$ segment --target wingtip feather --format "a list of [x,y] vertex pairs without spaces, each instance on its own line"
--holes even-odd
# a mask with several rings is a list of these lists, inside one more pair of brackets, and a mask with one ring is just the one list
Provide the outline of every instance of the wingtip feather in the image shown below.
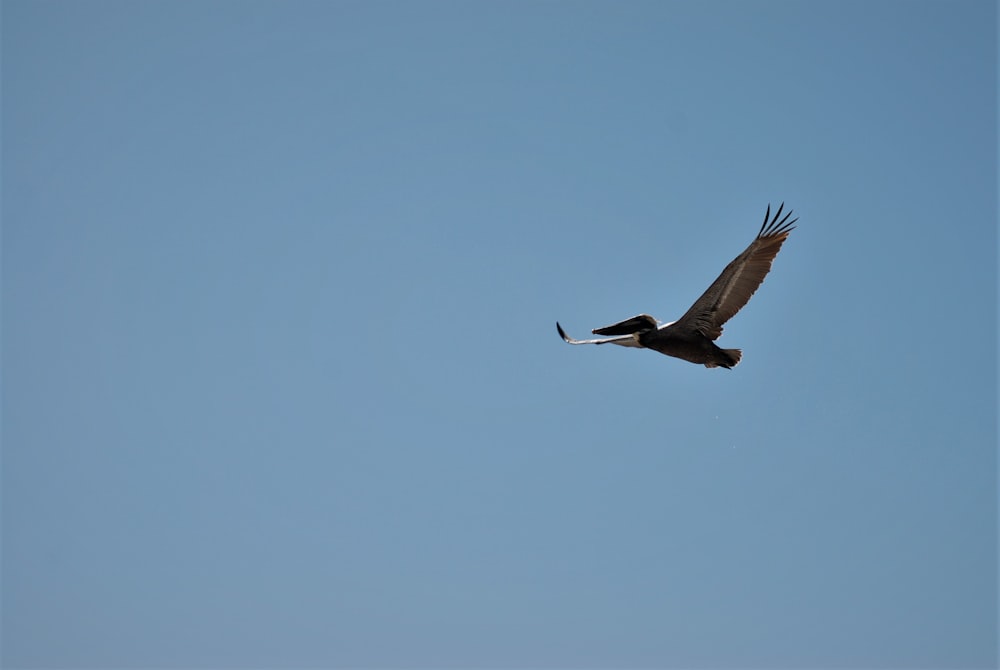
[[782,219],[783,208],[785,203],[782,201],[772,218],[770,214],[771,207],[769,202],[764,222],[758,235],[758,238],[772,237],[788,233],[794,228],[794,224],[799,218],[789,220],[793,213],[793,210],[789,210]]

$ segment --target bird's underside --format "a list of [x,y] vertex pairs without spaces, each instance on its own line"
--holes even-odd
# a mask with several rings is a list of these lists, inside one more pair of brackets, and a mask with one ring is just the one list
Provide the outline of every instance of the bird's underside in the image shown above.
[[[732,368],[738,363],[742,355],[740,349],[720,349],[709,339],[698,334],[686,333],[675,328],[676,322],[656,326],[628,332],[617,336],[582,340],[569,337],[557,321],[557,329],[562,338],[569,344],[613,344],[621,346],[652,349],[661,353],[711,368],[716,367]],[[614,325],[592,330],[594,334],[613,335],[628,327],[622,325],[634,322],[639,319],[657,321],[649,315],[640,315]]]
[[621,346],[652,349],[661,353],[711,368],[718,367],[731,368],[739,363],[742,354],[740,349],[722,349],[713,343],[723,332],[723,325],[746,304],[765,278],[774,259],[797,219],[790,220],[791,210],[782,219],[783,202],[772,219],[769,205],[758,236],[741,254],[728,265],[708,289],[681,318],[674,322],[661,324],[649,314],[641,314],[611,325],[593,330],[593,334],[606,337],[590,339],[576,339],[569,336],[557,321],[557,331],[568,344],[613,344]]

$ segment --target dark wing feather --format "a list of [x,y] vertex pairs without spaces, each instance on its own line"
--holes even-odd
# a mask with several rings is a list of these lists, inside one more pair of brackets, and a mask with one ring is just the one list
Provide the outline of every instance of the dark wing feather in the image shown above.
[[790,220],[791,210],[782,218],[783,202],[772,219],[769,204],[760,232],[754,241],[735,259],[730,263],[708,289],[676,323],[675,327],[692,329],[715,341],[722,333],[724,324],[743,308],[761,284],[768,273],[774,259],[798,218]]
[[641,314],[618,323],[608,326],[592,330],[592,334],[612,336],[624,335],[653,330],[656,330],[658,325],[655,318],[646,314]]

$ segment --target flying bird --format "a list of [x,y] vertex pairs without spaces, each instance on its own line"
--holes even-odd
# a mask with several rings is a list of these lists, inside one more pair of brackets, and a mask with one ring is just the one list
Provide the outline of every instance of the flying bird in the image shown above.
[[730,369],[741,361],[742,353],[741,349],[722,349],[713,342],[722,335],[724,324],[745,306],[769,272],[773,261],[798,219],[791,219],[791,209],[781,218],[783,202],[772,218],[769,204],[759,234],[748,247],[728,265],[702,296],[676,322],[662,323],[648,314],[641,314],[606,327],[594,329],[592,334],[610,337],[579,340],[568,336],[560,324],[556,323],[559,334],[568,344],[614,344],[627,347],[646,348],[710,368],[719,367]]

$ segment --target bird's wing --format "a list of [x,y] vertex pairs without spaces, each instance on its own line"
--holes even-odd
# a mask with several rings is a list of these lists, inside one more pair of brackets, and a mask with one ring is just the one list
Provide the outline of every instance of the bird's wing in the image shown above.
[[797,218],[790,220],[791,210],[782,218],[783,202],[772,219],[769,204],[760,232],[753,242],[735,259],[730,263],[708,289],[677,322],[677,326],[696,330],[714,341],[722,334],[722,326],[744,306],[762,283],[783,243],[793,228]]
[[631,347],[643,347],[632,334],[616,337],[581,340],[569,337],[557,321],[557,329],[563,340],[570,344],[578,345],[581,344],[603,344],[608,343]]
[[621,335],[630,335],[634,333],[648,331],[657,329],[658,324],[655,318],[647,314],[641,314],[636,316],[615,324],[592,330],[593,334],[600,335],[614,336]]

